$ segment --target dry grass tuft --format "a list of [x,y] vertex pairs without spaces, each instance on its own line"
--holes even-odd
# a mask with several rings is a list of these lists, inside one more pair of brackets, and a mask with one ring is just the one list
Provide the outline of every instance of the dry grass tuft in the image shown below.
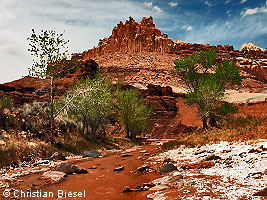
[[171,141],[163,144],[162,149],[166,150],[176,148],[182,145],[189,147],[194,147],[216,142],[225,141],[233,142],[253,140],[260,139],[267,139],[267,116],[255,117],[249,116],[244,117],[232,117],[227,119],[222,123],[221,128],[216,128],[208,130],[198,130],[194,133],[176,141]]
[[100,137],[95,140],[90,140],[86,139],[79,134],[75,133],[68,133],[57,138],[56,144],[54,146],[48,143],[38,140],[33,140],[29,141],[28,139],[15,134],[9,134],[5,132],[4,136],[0,136],[0,141],[2,141],[2,144],[0,144],[0,168],[9,166],[16,167],[25,162],[28,164],[33,163],[40,159],[46,159],[50,157],[54,152],[58,151],[62,152],[67,155],[75,154],[78,155],[86,151],[94,149],[117,149],[134,146],[137,143],[126,139],[106,137]]

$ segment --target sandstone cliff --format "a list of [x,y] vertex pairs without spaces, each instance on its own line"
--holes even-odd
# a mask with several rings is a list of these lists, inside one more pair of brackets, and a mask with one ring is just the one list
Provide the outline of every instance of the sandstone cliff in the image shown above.
[[267,82],[267,73],[266,69],[267,65],[267,51],[263,51],[258,48],[242,49],[242,51],[234,50],[233,45],[216,45],[218,46],[183,42],[180,40],[173,41],[167,35],[156,28],[152,17],[146,18],[145,16],[139,24],[134,19],[130,17],[125,23],[120,22],[113,30],[111,36],[102,40],[100,40],[98,46],[83,52],[73,54],[73,58],[79,58],[83,60],[93,59],[99,64],[101,68],[109,74],[115,81],[118,79],[122,79],[126,82],[140,82],[146,84],[175,84],[180,83],[178,78],[169,72],[173,67],[174,61],[182,57],[210,48],[214,48],[217,50],[218,62],[226,58],[232,58],[240,68],[244,78],[255,79],[253,80]]
[[[144,17],[140,23],[137,23],[131,16],[125,23],[121,22],[113,29],[111,36],[100,40],[98,46],[83,52],[79,53],[73,54],[73,57],[80,58],[85,60],[90,59],[94,59],[105,55],[117,53],[128,53],[128,54],[140,52],[153,52],[175,54],[181,55],[183,56],[192,54],[202,50],[205,50],[212,47],[217,49],[218,54],[224,57],[236,57],[244,54],[240,51],[235,51],[232,45],[223,45],[225,46],[217,45],[218,46],[211,45],[199,44],[193,43],[193,44],[184,42],[180,40],[174,41],[170,39],[166,33],[162,33],[158,30],[153,22],[153,18],[151,16],[148,18]],[[252,54],[257,57],[267,57],[267,52],[262,51],[262,49],[258,47],[256,49],[256,45],[247,44],[245,45],[250,47],[249,49],[256,52],[248,53],[248,56]]]
[[[134,19],[130,17],[124,24],[121,22],[114,28],[110,37],[100,40],[98,46],[94,48],[79,54],[75,54],[72,56],[84,59],[88,59],[93,58],[104,55],[117,53],[118,52],[130,53],[143,52],[153,52],[166,53],[189,54],[215,46],[210,45],[196,44],[192,44],[179,41],[174,41],[169,38],[167,34],[163,33],[154,26],[153,19],[151,16],[148,18],[144,17],[140,23],[137,23]],[[228,45],[223,46],[225,47],[220,46],[219,49],[226,51],[232,51],[234,46]]]
[[240,51],[252,51],[250,50],[258,51],[264,51],[262,52],[266,51],[266,50],[260,47],[259,47],[256,45],[252,43],[247,43],[249,44],[245,43],[241,46]]

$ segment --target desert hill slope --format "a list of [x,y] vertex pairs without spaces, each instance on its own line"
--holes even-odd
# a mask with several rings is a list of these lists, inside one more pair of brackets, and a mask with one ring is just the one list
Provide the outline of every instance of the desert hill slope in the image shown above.
[[[157,29],[152,17],[146,18],[145,16],[139,24],[134,19],[130,17],[125,23],[120,22],[113,30],[111,36],[100,41],[98,46],[80,53],[74,53],[71,58],[80,60],[82,66],[82,70],[75,71],[71,74],[56,80],[56,95],[61,96],[74,84],[81,78],[91,74],[97,66],[115,81],[122,80],[129,86],[137,87],[141,89],[143,94],[151,106],[155,107],[154,119],[153,119],[156,135],[164,136],[164,133],[186,133],[191,131],[193,126],[200,126],[201,124],[196,108],[189,107],[184,104],[184,97],[186,89],[182,81],[170,71],[174,65],[174,61],[182,57],[204,50],[211,48],[216,48],[217,52],[217,63],[226,58],[231,58],[240,68],[241,73],[244,78],[242,84],[239,88],[227,88],[239,90],[237,91],[230,90],[231,95],[229,98],[231,102],[244,103],[251,102],[249,107],[244,104],[239,104],[242,107],[240,115],[252,114],[259,115],[267,112],[266,107],[267,101],[265,101],[267,84],[267,51],[258,48],[250,49],[234,50],[233,45],[217,45],[193,44],[180,41],[174,41],[166,34]],[[42,83],[27,83],[36,80],[26,76],[25,78],[5,84],[0,84],[0,96],[7,96],[15,99],[15,103],[20,104],[36,100],[41,101],[49,101],[49,80],[41,80]],[[241,94],[242,102],[239,98],[239,92],[247,92]],[[254,105],[254,102],[259,102]]]

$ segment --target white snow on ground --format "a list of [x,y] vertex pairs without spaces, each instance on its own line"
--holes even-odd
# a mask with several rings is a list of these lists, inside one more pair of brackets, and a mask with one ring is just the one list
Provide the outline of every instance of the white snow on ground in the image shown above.
[[267,98],[267,94],[265,93],[257,93],[243,92],[239,93],[241,92],[234,90],[227,90],[225,93],[225,101],[229,102],[230,103],[240,103],[257,102],[263,101]]
[[[162,153],[154,158],[154,162],[161,162],[168,157],[172,160],[179,170],[174,173],[153,181],[156,184],[166,184],[166,180],[170,177],[170,175],[181,174],[185,177],[183,181],[195,188],[197,192],[191,196],[183,197],[183,199],[215,199],[205,195],[208,191],[216,194],[216,198],[221,199],[231,199],[231,200],[244,198],[245,199],[264,199],[264,197],[258,197],[252,196],[254,193],[267,187],[267,140],[260,140],[252,142],[230,143],[226,142],[222,142],[218,144],[212,144],[203,146],[199,148],[180,148]],[[222,158],[214,161],[216,163],[213,167],[206,169],[197,169],[183,170],[179,167],[184,164],[199,162],[211,154],[213,154]],[[155,198],[155,193],[147,197],[155,199],[163,199],[165,198],[161,191],[160,198]],[[196,152],[200,152],[200,150],[205,150],[205,152],[195,155]],[[200,179],[198,175],[204,175],[205,177]],[[218,178],[204,178],[210,176],[211,177],[218,176]]]

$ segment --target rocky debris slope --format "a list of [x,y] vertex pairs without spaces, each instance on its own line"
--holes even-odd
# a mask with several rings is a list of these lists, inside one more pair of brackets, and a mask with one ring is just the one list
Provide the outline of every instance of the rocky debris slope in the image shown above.
[[[260,191],[267,187],[267,171],[266,167],[267,163],[267,140],[258,140],[260,141],[255,141],[236,143],[221,142],[217,144],[212,144],[200,147],[201,148],[189,148],[181,147],[177,149],[168,151],[156,156],[149,158],[151,166],[169,159],[178,169],[178,170],[151,182],[156,185],[167,186],[169,189],[152,193],[147,197],[154,199],[167,199],[173,196],[185,199],[250,199]],[[170,186],[169,180],[178,175],[182,176],[184,178],[171,185]],[[262,199],[255,196],[253,199]],[[170,188],[176,188],[175,190]]]
[[[191,132],[195,129],[191,125],[185,124],[182,120],[184,112],[183,114],[179,109],[181,102],[176,99],[181,98],[185,95],[177,93],[174,93],[170,86],[166,86],[154,85],[150,84],[146,86],[142,85],[137,85],[133,84],[132,86],[141,88],[140,92],[145,98],[149,106],[153,107],[154,111],[152,119],[153,126],[152,133],[153,137],[158,137],[162,138],[169,137],[173,137],[179,135],[181,136]],[[196,113],[190,111],[186,114],[193,118],[198,117]],[[190,108],[193,109],[195,108]]]

